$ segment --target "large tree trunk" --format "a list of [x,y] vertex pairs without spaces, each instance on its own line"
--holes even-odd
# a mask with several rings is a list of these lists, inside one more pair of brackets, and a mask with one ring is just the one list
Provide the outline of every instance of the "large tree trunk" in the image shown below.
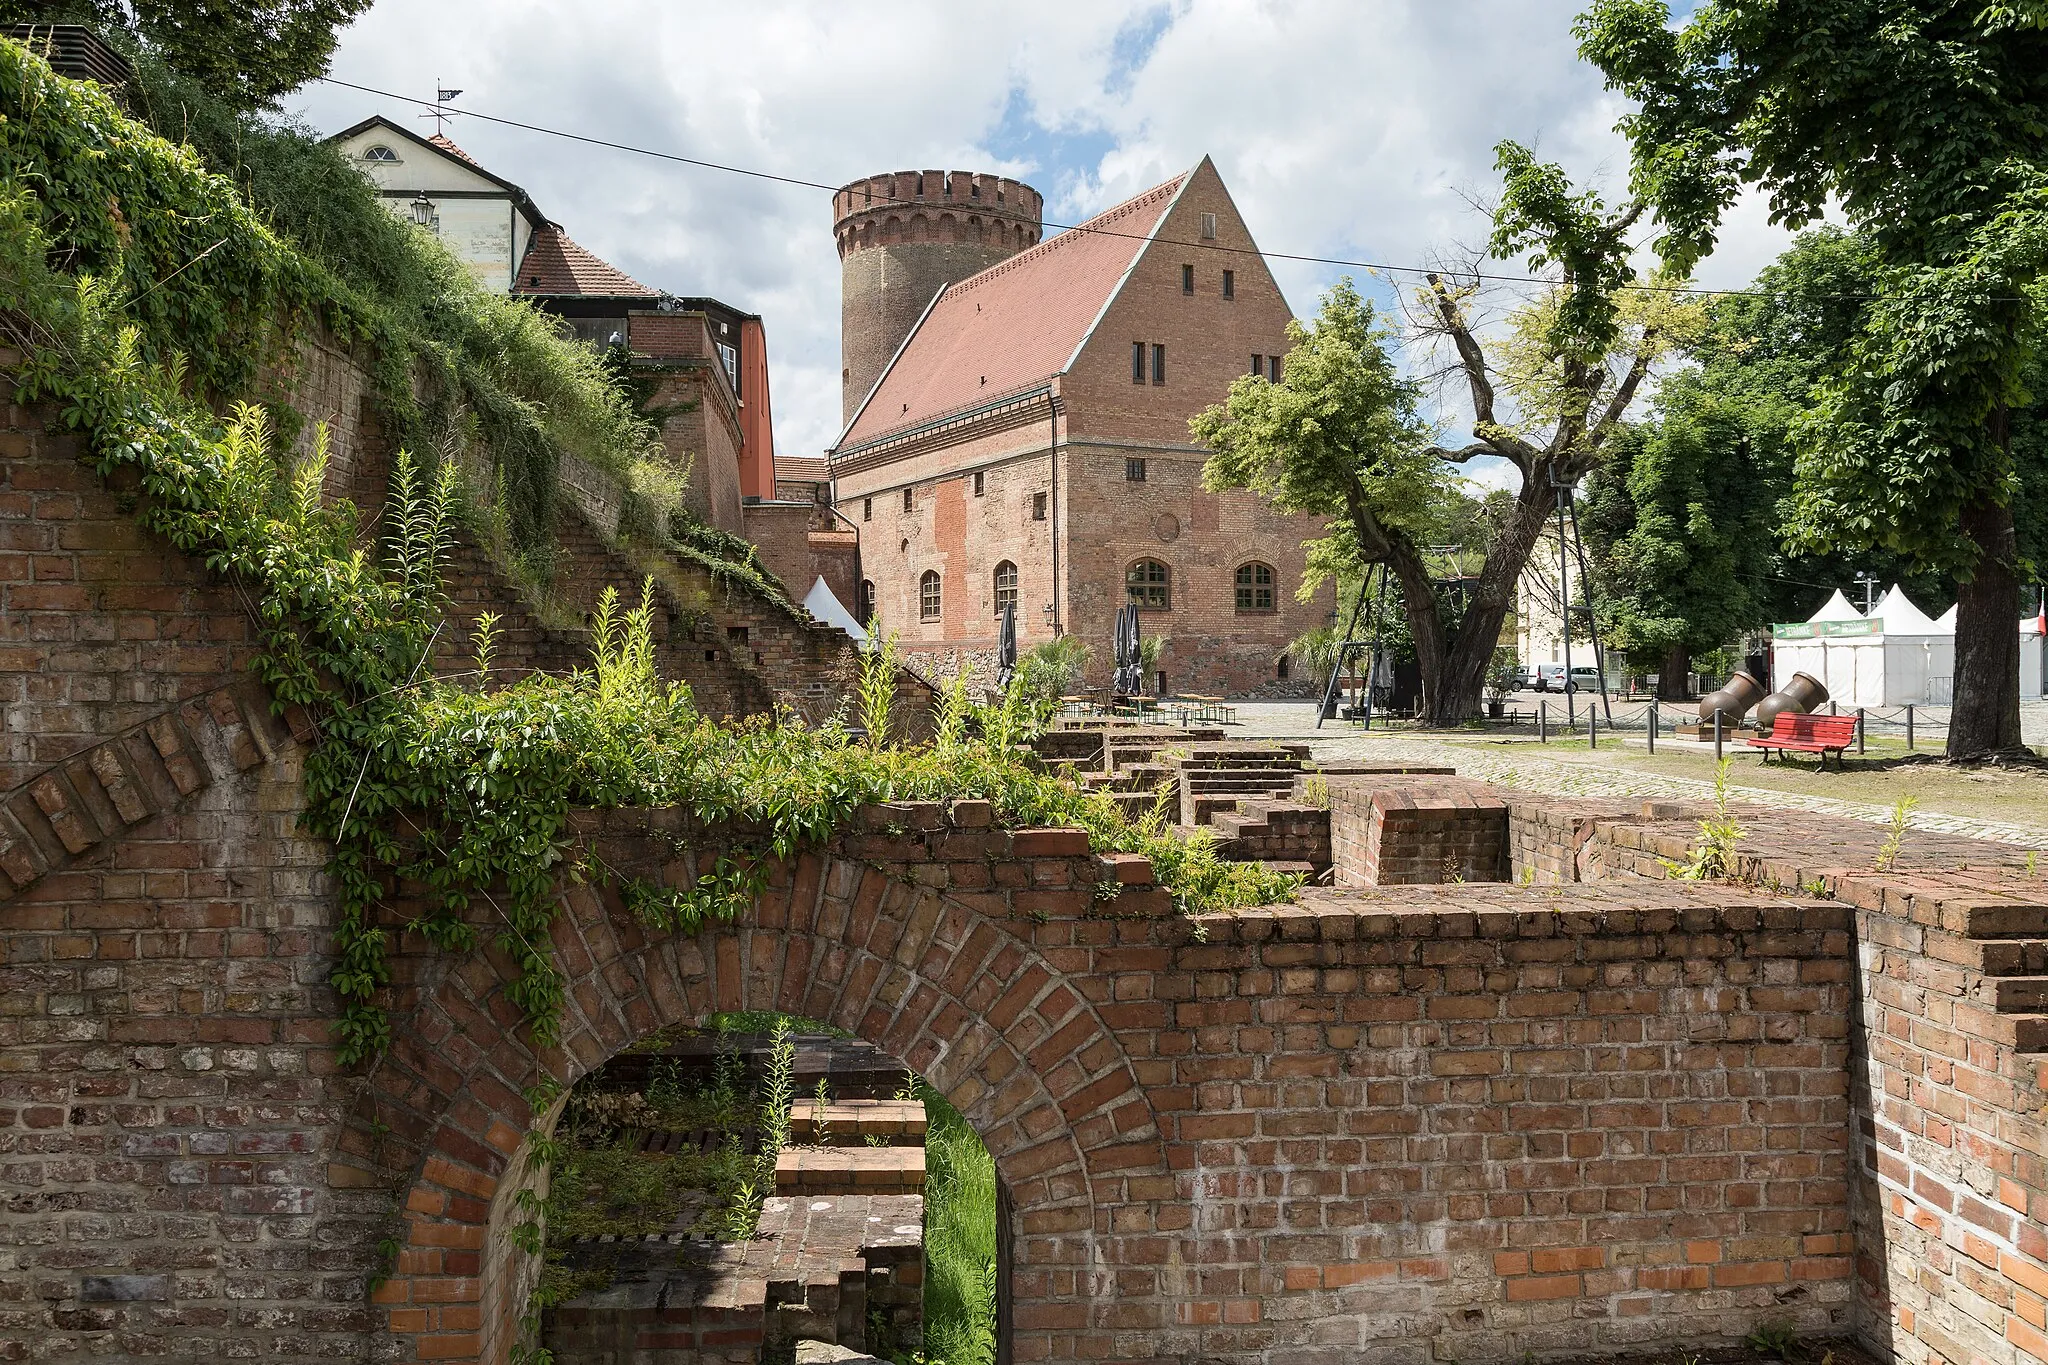
[[1946,752],[1950,759],[1973,758],[2020,747],[2018,610],[2019,594],[2016,539],[2011,508],[1984,499],[1963,510],[1961,530],[1981,551],[1970,577],[1960,583],[1953,683],[1953,707]]
[[[1540,486],[1528,480],[1511,517],[1491,546],[1456,637],[1446,652],[1434,680],[1425,667],[1425,720],[1430,726],[1455,726],[1478,714],[1485,678],[1506,616],[1549,509],[1532,490]],[[1434,598],[1428,600],[1429,615],[1436,618]],[[1441,623],[1435,625],[1441,637]]]
[[1690,651],[1683,642],[1670,644],[1665,653],[1659,675],[1657,694],[1659,701],[1682,702],[1688,699],[1687,679],[1690,672]]

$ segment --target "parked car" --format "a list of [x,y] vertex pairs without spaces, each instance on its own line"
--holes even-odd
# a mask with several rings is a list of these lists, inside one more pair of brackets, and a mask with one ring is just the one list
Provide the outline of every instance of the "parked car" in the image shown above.
[[1573,693],[1598,693],[1602,690],[1599,672],[1595,667],[1573,667],[1570,671],[1570,678],[1567,690]]
[[1532,666],[1533,677],[1530,685],[1538,692],[1563,691],[1565,668],[1562,663],[1540,663]]

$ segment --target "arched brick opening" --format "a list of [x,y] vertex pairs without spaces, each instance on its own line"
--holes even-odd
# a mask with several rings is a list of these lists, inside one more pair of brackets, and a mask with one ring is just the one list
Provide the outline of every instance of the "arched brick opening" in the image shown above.
[[[465,956],[412,956],[394,1008],[395,1043],[371,1075],[336,1161],[405,1172],[399,1258],[374,1300],[382,1307],[384,1346],[408,1359],[504,1361],[514,1338],[530,1261],[503,1234],[517,1219],[511,1185],[524,1179],[522,1140],[534,1118],[521,1092],[544,1072],[570,1084],[648,1032],[724,1010],[769,1009],[831,1021],[906,1062],[959,1108],[987,1144],[1010,1197],[1011,1325],[1015,1340],[1071,1327],[1076,1286],[1114,1273],[1097,1255],[1096,1236],[1172,1185],[1154,1111],[1117,1036],[1047,950],[994,909],[1007,899],[921,885],[908,867],[870,863],[843,851],[847,841],[777,868],[750,918],[695,938],[645,932],[613,891],[582,883],[564,890],[553,945],[568,982],[560,1046],[536,1053],[505,994],[513,963],[492,945]],[[599,853],[608,868],[633,871],[634,854],[606,842]],[[639,839],[642,868],[654,842]]]

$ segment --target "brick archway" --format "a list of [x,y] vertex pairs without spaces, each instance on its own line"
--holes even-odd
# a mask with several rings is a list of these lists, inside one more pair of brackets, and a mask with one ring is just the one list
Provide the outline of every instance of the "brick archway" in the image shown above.
[[[526,1258],[502,1234],[516,1218],[508,1191],[525,1176],[520,1145],[533,1117],[521,1093],[543,1071],[570,1083],[650,1031],[719,1011],[767,1008],[831,1021],[905,1061],[958,1107],[986,1142],[1013,1200],[1011,1305],[1014,1337],[1071,1329],[1074,1290],[1098,1259],[1094,1237],[1107,1229],[1097,1196],[1127,1203],[1132,1178],[1170,1176],[1155,1114],[1117,1035],[1060,965],[1062,929],[1030,906],[1059,896],[1086,907],[1096,866],[1079,831],[998,831],[940,826],[935,837],[852,836],[776,870],[751,919],[696,938],[644,933],[613,891],[580,884],[564,891],[553,946],[569,980],[560,1047],[536,1055],[504,992],[513,964],[492,946],[459,959],[425,953],[408,958],[394,1005],[395,1044],[371,1076],[335,1159],[338,1184],[402,1183],[400,1254],[376,1297],[389,1345],[412,1359],[503,1361],[525,1296]],[[610,812],[583,820],[604,866],[623,872],[679,871],[672,836],[645,831],[649,812]],[[1009,892],[994,883],[1021,870],[1028,888]],[[1012,861],[983,859],[999,841]],[[954,861],[928,862],[933,841]]]

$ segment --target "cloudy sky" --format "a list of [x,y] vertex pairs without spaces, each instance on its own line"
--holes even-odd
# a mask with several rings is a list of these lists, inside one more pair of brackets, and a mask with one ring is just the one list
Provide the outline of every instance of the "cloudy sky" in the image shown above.
[[[1170,0],[746,0],[381,0],[342,37],[331,74],[362,85],[430,98],[436,83],[463,89],[458,108],[831,185],[880,171],[919,168],[995,171],[1027,180],[1045,193],[1048,222],[1073,223],[1212,155],[1262,248],[1301,255],[1408,264],[1485,235],[1467,200],[1492,188],[1492,145],[1505,136],[1531,144],[1582,180],[1622,188],[1626,153],[1610,128],[1621,108],[1573,53],[1570,25],[1578,0]],[[764,316],[769,337],[778,450],[815,455],[837,435],[839,271],[827,193],[670,163],[475,120],[454,120],[448,133],[483,164],[521,185],[578,240],[649,284],[682,295],[711,295]],[[1709,285],[1741,285],[1784,244],[1756,204],[1743,205],[1699,278]],[[308,87],[286,103],[322,131],[335,131],[375,112],[412,123],[414,107],[327,83]],[[1343,268],[1276,261],[1276,272],[1298,315]]]

